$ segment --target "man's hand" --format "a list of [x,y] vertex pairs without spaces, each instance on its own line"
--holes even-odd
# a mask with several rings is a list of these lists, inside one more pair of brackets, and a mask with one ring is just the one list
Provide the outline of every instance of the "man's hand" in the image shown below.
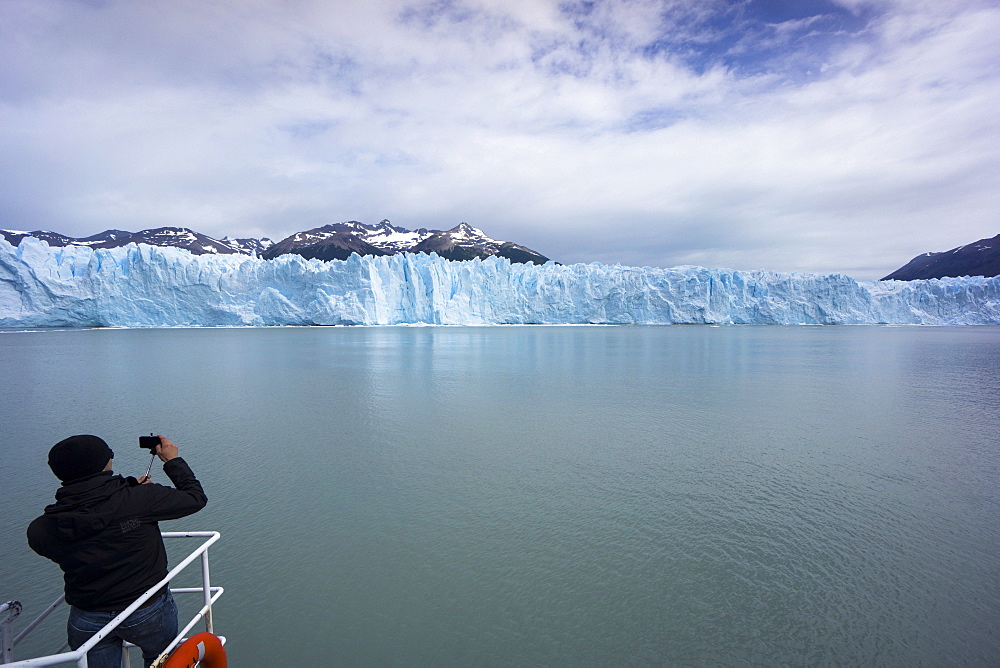
[[147,475],[143,475],[137,479],[137,483],[141,485],[149,483],[151,480],[151,476]]
[[179,456],[178,453],[178,447],[171,442],[163,435],[159,435],[160,443],[156,449],[156,454],[164,463]]

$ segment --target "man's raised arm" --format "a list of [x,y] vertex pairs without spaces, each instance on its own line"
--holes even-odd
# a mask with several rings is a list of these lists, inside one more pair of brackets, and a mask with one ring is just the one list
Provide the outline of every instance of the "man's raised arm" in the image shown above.
[[200,483],[187,463],[179,456],[178,447],[164,436],[160,435],[160,444],[156,450],[156,454],[164,463],[164,471],[173,483],[173,488],[161,485],[142,485],[141,488],[152,495],[151,504],[148,511],[150,519],[155,521],[177,519],[194,513],[207,505],[207,497]]

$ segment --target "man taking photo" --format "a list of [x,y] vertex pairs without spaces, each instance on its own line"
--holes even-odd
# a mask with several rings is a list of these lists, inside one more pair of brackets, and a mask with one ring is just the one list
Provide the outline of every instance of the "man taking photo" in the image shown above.
[[[64,573],[66,601],[71,607],[67,628],[69,644],[74,651],[152,586],[167,576],[167,556],[157,521],[175,519],[191,515],[207,505],[206,493],[186,462],[178,456],[178,448],[162,435],[155,451],[174,487],[150,483],[146,475],[138,480],[112,474],[113,452],[103,439],[90,435],[77,435],[58,442],[49,452],[48,465],[62,483],[55,496],[56,503],[46,507],[43,515],[30,523],[27,532],[29,546],[37,553],[57,563]],[[91,668],[118,668],[124,639],[141,648],[145,666],[149,666],[177,635],[177,608],[166,585],[86,654]]]

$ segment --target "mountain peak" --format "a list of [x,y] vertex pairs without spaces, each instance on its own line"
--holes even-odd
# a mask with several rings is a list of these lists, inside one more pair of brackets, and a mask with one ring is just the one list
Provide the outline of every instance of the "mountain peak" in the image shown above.
[[512,262],[544,264],[549,259],[516,243],[493,240],[481,230],[463,222],[447,231],[423,229],[411,230],[394,225],[386,218],[374,226],[357,221],[334,223],[296,233],[276,243],[269,239],[235,238],[225,237],[220,241],[185,227],[168,226],[132,232],[121,230],[109,230],[81,239],[74,238],[48,231],[27,232],[0,230],[0,236],[15,246],[27,235],[40,239],[54,247],[87,246],[95,249],[120,247],[131,243],[182,248],[196,254],[238,254],[255,255],[268,259],[290,253],[321,260],[344,259],[355,253],[362,255],[390,255],[398,253],[435,252],[448,260],[465,260],[501,255]]
[[1000,275],[1000,234],[994,237],[967,244],[942,252],[929,252],[916,256],[910,262],[880,280],[912,280],[968,276],[983,276],[987,278]]
[[411,230],[394,225],[385,218],[377,225],[367,225],[354,221],[332,224],[298,233],[279,242],[264,252],[262,257],[271,258],[290,253],[318,259],[344,259],[354,252],[363,255],[389,255],[406,252],[434,252],[447,259],[462,260],[500,256],[515,262],[545,263],[549,259],[536,252],[515,244],[492,239],[481,230],[465,222],[445,231],[422,228]]

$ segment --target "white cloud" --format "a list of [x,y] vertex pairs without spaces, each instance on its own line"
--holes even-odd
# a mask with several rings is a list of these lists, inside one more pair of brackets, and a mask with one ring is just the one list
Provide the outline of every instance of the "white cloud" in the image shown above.
[[[1000,9],[988,3],[881,4],[860,33],[831,36],[821,52],[824,71],[807,76],[792,68],[797,52],[769,53],[745,71],[677,51],[678,35],[700,34],[701,44],[720,38],[702,14],[705,2],[605,2],[588,15],[560,13],[558,2],[188,2],[82,4],[13,0],[0,7],[0,227],[52,229],[81,236],[105,229],[178,224],[219,236],[241,234],[278,237],[326,222],[390,218],[403,226],[449,227],[464,219],[495,235],[527,244],[560,260],[668,265],[684,263],[800,271],[843,271],[864,279],[883,275],[925,250],[941,250],[996,233],[998,158],[998,80]],[[654,52],[643,48],[669,37],[673,46]],[[840,2],[859,15],[872,4]]]

